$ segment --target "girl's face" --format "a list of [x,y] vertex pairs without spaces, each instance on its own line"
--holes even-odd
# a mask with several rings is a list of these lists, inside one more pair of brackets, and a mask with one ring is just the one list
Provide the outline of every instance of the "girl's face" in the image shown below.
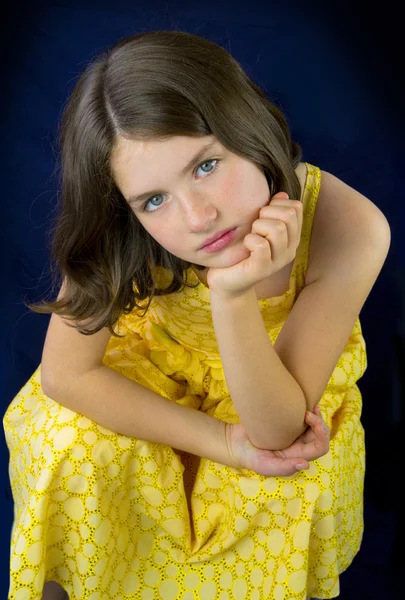
[[[186,261],[207,267],[222,268],[231,266],[247,258],[250,253],[243,247],[243,239],[251,230],[253,222],[258,218],[260,209],[270,202],[269,188],[263,171],[251,162],[229,151],[213,136],[195,138],[184,136],[176,136],[164,141],[132,141],[120,137],[113,151],[111,165],[116,184],[143,226],[156,241],[172,254]],[[208,239],[230,230],[234,230],[226,245],[219,243],[220,248],[215,247],[203,248]],[[197,154],[196,160],[189,164]]]

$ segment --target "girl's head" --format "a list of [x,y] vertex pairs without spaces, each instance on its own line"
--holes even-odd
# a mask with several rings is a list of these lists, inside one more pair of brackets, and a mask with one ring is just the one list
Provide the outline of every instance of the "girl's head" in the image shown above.
[[[179,291],[187,282],[187,270],[194,264],[197,268],[230,266],[248,256],[241,243],[261,209],[277,191],[286,191],[291,198],[300,198],[300,185],[294,170],[301,159],[300,147],[292,141],[284,116],[249,78],[235,59],[223,48],[204,38],[181,31],[143,32],[124,39],[90,63],[77,82],[63,114],[60,132],[62,168],[61,202],[52,241],[52,254],[59,275],[65,282],[64,293],[58,301],[28,306],[37,312],[55,312],[71,319],[82,333],[94,333],[106,325],[111,329],[122,313],[147,306],[154,295]],[[221,231],[236,228],[234,241],[220,252],[210,253],[200,249],[206,240]],[[163,267],[173,274],[171,285],[160,290],[156,282],[156,267]],[[202,150],[197,163],[187,165]]]
[[[163,141],[138,141],[120,137],[112,151],[111,163],[114,180],[142,226],[163,250],[187,263],[204,267],[228,267],[250,256],[243,244],[244,237],[250,232],[254,220],[258,218],[259,210],[269,202],[269,187],[262,169],[252,162],[239,156],[226,148],[215,136],[191,137],[182,135],[168,138]],[[213,237],[230,230],[235,230],[230,245],[218,251],[202,247]]]

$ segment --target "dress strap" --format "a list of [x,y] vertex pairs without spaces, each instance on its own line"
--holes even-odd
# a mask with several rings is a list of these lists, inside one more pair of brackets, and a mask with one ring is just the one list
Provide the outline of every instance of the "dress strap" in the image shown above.
[[305,287],[305,275],[308,264],[308,258],[312,229],[321,183],[321,173],[319,168],[308,163],[305,163],[307,170],[307,175],[301,197],[303,205],[303,221],[301,239],[297,252],[293,271],[295,278],[296,291],[299,292]]

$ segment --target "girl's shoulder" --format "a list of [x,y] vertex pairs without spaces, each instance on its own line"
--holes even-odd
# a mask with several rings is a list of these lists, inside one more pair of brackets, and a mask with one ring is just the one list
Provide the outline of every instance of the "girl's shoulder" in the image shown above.
[[319,185],[317,185],[315,211],[306,211],[311,221],[311,232],[308,256],[308,266],[306,276],[306,286],[332,271],[338,271],[342,268],[354,268],[353,254],[358,250],[360,254],[367,248],[377,247],[376,239],[381,243],[381,247],[384,253],[390,237],[390,230],[388,222],[384,214],[372,201],[337,177],[330,173],[318,168]]

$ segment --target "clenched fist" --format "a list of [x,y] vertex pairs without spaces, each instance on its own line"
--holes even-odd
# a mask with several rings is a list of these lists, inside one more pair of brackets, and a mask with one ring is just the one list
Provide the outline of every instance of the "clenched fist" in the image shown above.
[[290,200],[285,192],[279,192],[271,198],[269,204],[260,210],[258,219],[253,222],[251,232],[244,237],[244,245],[250,253],[249,257],[236,264],[226,268],[210,268],[207,274],[207,280],[210,290],[218,295],[226,297],[237,297],[252,288],[261,281],[275,273],[294,260],[301,236],[303,217],[303,207],[301,202],[297,200]]

